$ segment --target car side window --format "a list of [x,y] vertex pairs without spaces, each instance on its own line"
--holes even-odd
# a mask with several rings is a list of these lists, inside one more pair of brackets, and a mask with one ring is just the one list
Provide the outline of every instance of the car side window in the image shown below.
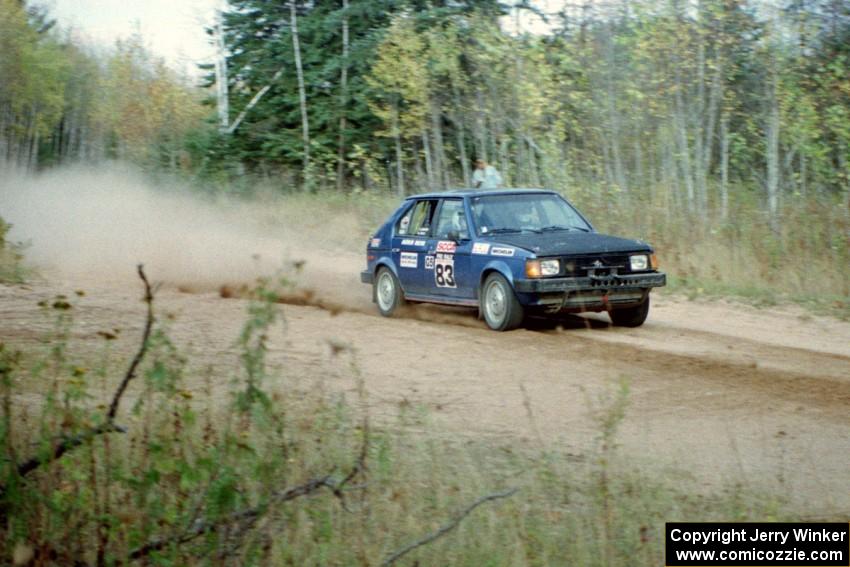
[[458,199],[447,199],[442,203],[435,226],[434,237],[442,239],[447,238],[450,232],[457,232],[459,239],[469,239],[469,233],[462,200]]
[[396,230],[397,235],[425,236],[429,235],[431,231],[431,225],[436,205],[436,201],[430,200],[420,200],[399,220]]

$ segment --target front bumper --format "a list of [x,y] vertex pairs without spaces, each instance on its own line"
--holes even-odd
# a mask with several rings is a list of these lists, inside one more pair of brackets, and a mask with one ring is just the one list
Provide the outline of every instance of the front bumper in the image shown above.
[[666,285],[666,273],[654,273],[540,279],[534,280],[518,280],[513,283],[522,304],[528,307],[540,308],[547,312],[560,312],[604,311],[638,305],[645,301],[650,289]]
[[555,293],[589,291],[613,290],[657,287],[666,286],[666,273],[654,272],[653,273],[578,277],[552,278],[518,280],[514,281],[514,289],[519,293]]
[[362,283],[369,284],[373,284],[374,280],[374,274],[369,270],[365,270],[360,273],[360,278]]

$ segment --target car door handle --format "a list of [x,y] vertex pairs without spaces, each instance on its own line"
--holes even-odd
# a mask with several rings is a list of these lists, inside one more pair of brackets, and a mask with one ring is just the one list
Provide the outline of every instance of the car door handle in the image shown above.
[[400,251],[400,248],[392,248],[392,252],[395,253]]

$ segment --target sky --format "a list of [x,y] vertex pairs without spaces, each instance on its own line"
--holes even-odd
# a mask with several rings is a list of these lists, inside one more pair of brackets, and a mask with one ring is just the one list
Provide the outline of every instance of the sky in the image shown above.
[[[214,49],[204,31],[205,27],[212,24],[216,8],[225,5],[224,0],[41,0],[37,3],[47,6],[60,27],[71,30],[79,38],[93,47],[109,47],[119,39],[128,37],[138,30],[152,52],[164,58],[173,69],[197,76],[197,63],[213,61]],[[519,23],[522,31],[538,33],[546,33],[548,26],[532,15],[523,10]],[[564,0],[533,0],[532,4],[549,13],[553,13],[563,4]],[[515,31],[516,18],[508,16],[503,19],[503,25],[508,32]]]
[[67,29],[93,47],[110,47],[117,39],[125,38],[139,31],[149,49],[157,55],[163,57],[172,68],[193,75],[197,74],[196,63],[212,61],[215,52],[204,29],[213,22],[216,7],[221,4],[221,0],[40,0],[39,4],[47,6],[60,27]]

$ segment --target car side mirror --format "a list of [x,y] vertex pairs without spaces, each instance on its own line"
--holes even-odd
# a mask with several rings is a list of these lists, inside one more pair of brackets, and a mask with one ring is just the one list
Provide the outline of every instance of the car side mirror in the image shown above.
[[447,233],[447,239],[452,241],[456,243],[460,241],[460,236],[458,231],[456,230],[452,230]]

